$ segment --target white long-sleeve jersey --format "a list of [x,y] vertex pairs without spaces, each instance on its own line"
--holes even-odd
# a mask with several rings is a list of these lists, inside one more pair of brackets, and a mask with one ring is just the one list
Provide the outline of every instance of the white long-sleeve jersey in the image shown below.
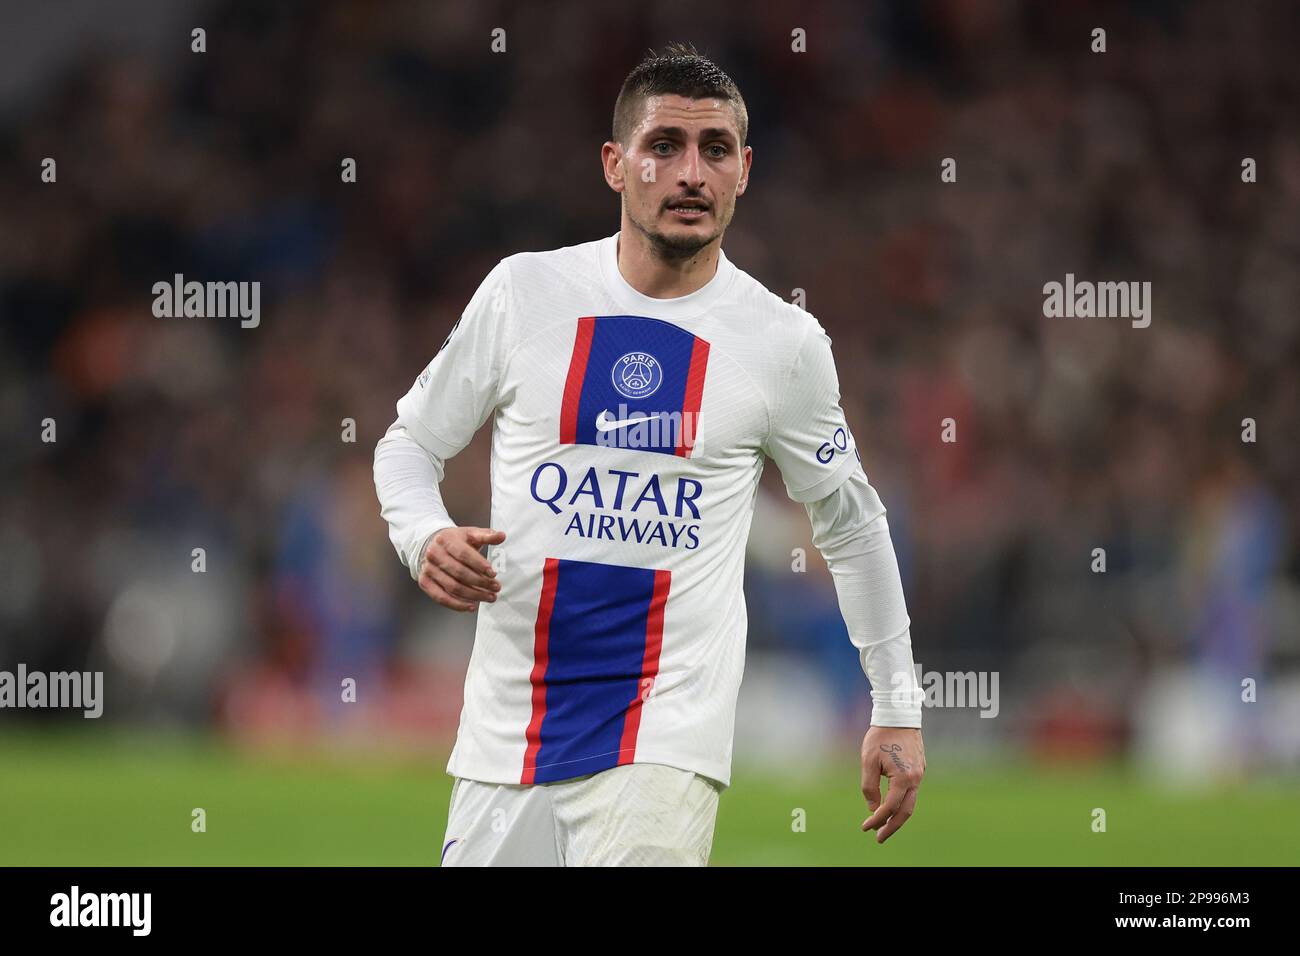
[[376,448],[375,477],[382,512],[399,555],[414,577],[428,536],[452,524],[437,488],[445,465],[492,415],[491,526],[506,532],[506,542],[488,551],[502,586],[496,601],[480,604],[458,735],[447,772],[487,782],[525,784],[567,779],[631,762],[665,763],[727,783],[747,624],[742,585],[744,551],[764,460],[776,460],[789,496],[807,507],[817,546],[830,565],[843,615],[873,689],[873,725],[920,727],[905,603],[883,505],[868,481],[842,410],[829,337],[813,316],[774,295],[720,254],[715,277],[695,293],[675,299],[651,299],[632,288],[618,271],[616,234],[596,242],[505,258],[488,274],[438,353],[397,406],[398,417]]

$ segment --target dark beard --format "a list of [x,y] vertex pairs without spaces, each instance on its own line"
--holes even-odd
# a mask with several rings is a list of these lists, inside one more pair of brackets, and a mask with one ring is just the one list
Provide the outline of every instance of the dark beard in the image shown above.
[[679,262],[693,258],[706,246],[718,238],[720,232],[705,236],[690,235],[670,236],[646,228],[634,218],[629,216],[630,221],[648,240],[652,253],[660,260],[666,262]]

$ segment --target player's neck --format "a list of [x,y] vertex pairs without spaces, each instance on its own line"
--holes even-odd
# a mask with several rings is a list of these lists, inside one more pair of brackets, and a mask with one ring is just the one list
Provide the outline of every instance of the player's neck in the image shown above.
[[670,299],[689,295],[709,283],[717,273],[721,240],[710,243],[693,256],[683,260],[665,261],[656,255],[647,238],[634,228],[626,228],[621,229],[617,242],[617,259],[619,271],[626,282],[636,291],[653,298]]

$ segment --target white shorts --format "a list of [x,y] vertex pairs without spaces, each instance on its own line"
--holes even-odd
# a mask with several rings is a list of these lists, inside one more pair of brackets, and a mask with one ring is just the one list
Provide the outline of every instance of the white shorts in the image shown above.
[[456,778],[451,795],[448,824],[443,843],[442,866],[706,866],[711,848],[720,789],[714,781],[691,772],[656,764],[627,764],[578,778],[546,784],[506,785]]

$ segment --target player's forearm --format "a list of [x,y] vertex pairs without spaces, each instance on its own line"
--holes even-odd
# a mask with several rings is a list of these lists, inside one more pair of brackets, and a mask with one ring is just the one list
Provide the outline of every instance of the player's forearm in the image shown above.
[[374,478],[382,516],[389,526],[389,536],[399,556],[415,578],[418,572],[422,550],[429,537],[438,530],[456,525],[446,511],[439,488],[444,472],[444,463],[439,456],[420,445],[400,423],[395,422],[377,444],[374,462]]
[[910,638],[910,621],[883,504],[865,476],[860,471],[830,496],[806,506],[813,526],[813,541],[827,562],[833,578],[841,611],[852,642],[859,650],[862,667],[872,686],[872,724],[880,726],[921,727],[921,706],[915,678]]

